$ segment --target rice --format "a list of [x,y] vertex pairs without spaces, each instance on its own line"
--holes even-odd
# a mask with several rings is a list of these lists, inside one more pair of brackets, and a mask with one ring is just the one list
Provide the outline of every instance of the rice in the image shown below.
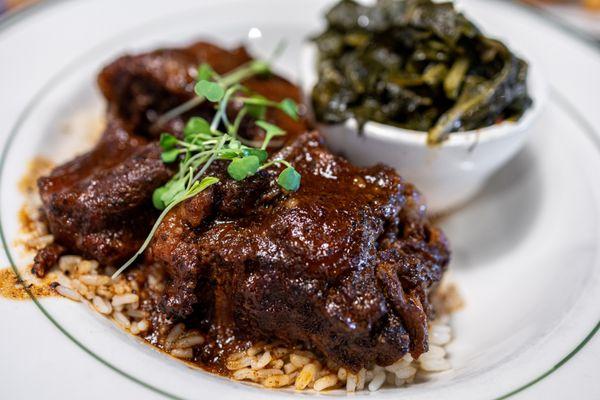
[[258,372],[249,368],[243,368],[233,372],[232,378],[236,380],[243,380],[258,381],[258,376],[257,374]]
[[175,344],[174,347],[179,349],[184,348],[188,348],[199,345],[203,344],[205,341],[204,337],[199,335],[191,335],[178,340]]
[[[147,317],[147,313],[144,311],[139,309],[135,309],[131,308],[126,311],[126,314],[130,317],[138,319],[143,319]],[[140,303],[135,303],[138,304]]]
[[364,368],[362,368],[357,375],[357,380],[356,389],[359,390],[363,390],[365,386],[366,369]]
[[346,387],[346,391],[349,392],[354,392],[356,391],[357,383],[357,376],[354,374],[349,373],[348,375],[347,373]]
[[429,340],[430,344],[439,346],[443,346],[447,344],[451,341],[451,330],[448,325],[438,324],[432,324],[429,331]]
[[253,370],[257,370],[262,369],[267,366],[271,360],[271,355],[269,351],[265,351],[258,359],[252,359],[251,363],[251,367]]
[[62,285],[58,284],[57,284],[54,289],[60,295],[75,301],[81,301],[81,296],[77,292],[72,289]]
[[110,315],[112,312],[112,307],[111,303],[99,296],[95,296],[93,299],[92,303],[95,309],[99,312],[106,315]]
[[373,377],[368,386],[368,390],[371,391],[375,391],[379,390],[386,380],[386,375],[384,370],[383,369],[379,369],[376,373],[374,373]]
[[170,350],[179,337],[183,334],[185,329],[185,325],[183,323],[179,323],[174,326],[169,333],[165,339],[164,345],[165,349]]
[[82,258],[78,256],[68,255],[66,255],[59,258],[58,265],[59,269],[64,272],[71,271],[81,262],[82,262]]
[[309,384],[315,380],[319,371],[317,365],[313,363],[309,363],[304,365],[302,369],[298,375],[295,382],[295,388],[299,390],[305,389]]
[[423,354],[418,360],[421,369],[425,371],[432,372],[440,372],[446,370],[450,368],[449,362],[445,359],[446,353],[445,349],[439,346],[431,345],[428,352]]
[[314,382],[313,389],[316,391],[321,391],[325,389],[333,387],[337,384],[338,380],[337,375],[333,374],[329,374]]
[[[83,260],[77,264],[77,272],[80,274],[89,274],[96,271],[99,267],[99,263],[97,261],[93,260]],[[110,279],[105,283],[103,284],[108,284],[110,283]]]
[[89,275],[85,274],[87,275],[83,275],[78,278],[80,282],[86,285],[91,286],[102,286],[110,284],[110,277],[101,275]]
[[140,332],[144,332],[148,330],[150,326],[149,322],[147,320],[144,320],[137,322],[138,330],[139,328]]
[[56,280],[55,284],[59,284],[59,285],[67,287],[72,289],[73,287],[71,279],[68,278],[68,277],[61,273],[56,273],[55,276]]
[[310,362],[310,358],[304,356],[297,353],[292,353],[290,356],[290,362],[295,366],[298,368],[301,368]]
[[[99,265],[97,261],[91,260],[85,260],[78,256],[70,255],[64,255],[58,259],[57,270],[48,273],[55,279],[53,286],[58,294],[76,301],[87,301],[92,309],[110,318],[120,327],[136,335],[147,331],[150,327],[146,312],[138,309],[140,300],[139,294],[131,293],[133,289],[128,281],[122,276],[113,281],[106,273],[98,273]],[[200,343],[197,338],[189,338],[192,344]]]
[[121,295],[117,295],[112,298],[112,305],[116,307],[119,306],[131,304],[136,303],[139,301],[139,296],[135,294],[123,294]]
[[54,236],[50,234],[45,234],[47,235],[40,236],[33,238],[28,241],[28,245],[36,249],[40,249],[54,242]]
[[291,363],[285,363],[283,368],[285,373],[288,374],[289,374],[297,370],[298,368],[297,366]]
[[417,370],[412,364],[405,364],[407,365],[402,365],[398,368],[395,369],[391,371],[397,378],[406,380],[414,376]]
[[171,355],[178,358],[187,359],[191,359],[193,356],[193,349],[189,348],[185,348],[187,349],[175,349],[171,350]]
[[228,359],[226,363],[226,368],[233,371],[244,368],[250,367],[252,363],[252,357],[254,356],[244,356],[244,357],[237,359],[234,360]]
[[131,321],[122,313],[118,311],[114,311],[116,312],[113,312],[113,317],[115,321],[116,322],[121,326],[126,329],[130,328],[131,325]]
[[278,388],[290,385],[292,382],[291,376],[287,375],[272,375],[267,378],[262,382],[263,386],[267,387],[268,388]]
[[255,344],[249,348],[246,352],[246,354],[250,356],[254,356],[264,349],[264,343],[257,343],[259,344]]
[[254,374],[257,379],[260,380],[266,379],[272,376],[279,375],[283,375],[283,372],[279,369],[274,368],[270,369],[265,369],[254,371],[256,370],[251,370]]

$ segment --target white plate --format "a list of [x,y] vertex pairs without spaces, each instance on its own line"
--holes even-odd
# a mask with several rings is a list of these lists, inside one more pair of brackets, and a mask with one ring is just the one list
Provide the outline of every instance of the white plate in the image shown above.
[[[600,57],[590,48],[510,3],[463,1],[463,8],[489,32],[519,46],[541,62],[542,72],[553,85],[538,129],[522,153],[496,176],[478,198],[443,223],[455,251],[451,267],[468,305],[455,319],[456,338],[450,347],[453,370],[424,383],[375,393],[376,398],[440,399],[490,399],[535,393],[537,382],[552,380],[558,367],[567,368],[573,355],[590,351],[585,345],[599,327],[600,281],[600,186],[599,85]],[[11,247],[18,229],[17,211],[22,200],[15,186],[29,158],[41,153],[60,160],[70,156],[78,137],[60,132],[66,118],[89,108],[101,109],[103,104],[93,82],[100,66],[124,51],[138,51],[162,45],[185,44],[196,38],[212,38],[229,45],[247,37],[251,28],[258,28],[263,36],[249,41],[258,54],[266,55],[283,36],[290,44],[278,67],[291,78],[296,77],[301,39],[318,29],[324,4],[313,1],[181,1],[168,3],[158,0],[96,0],[84,2],[59,1],[35,8],[0,25],[0,131],[6,141],[0,174],[0,212],[3,241],[16,264],[24,263]],[[187,399],[285,398],[289,393],[254,388],[191,369],[137,342],[80,304],[58,299],[42,299],[38,305],[55,326],[38,322],[29,305],[0,300],[0,313],[10,319],[0,324],[1,378],[11,377],[0,386],[13,398],[85,397],[122,398],[135,392],[136,383],[158,394]],[[35,357],[33,339],[47,338],[43,348],[65,357],[49,364],[73,374],[64,376],[58,371],[44,368],[48,363],[24,365],[23,357]],[[591,391],[570,387],[570,393],[580,392],[589,397],[600,395],[597,379],[586,378],[585,371],[598,369],[596,363],[579,364],[580,381],[591,385]],[[46,377],[52,375],[56,383],[37,388],[14,382],[50,382]],[[89,389],[90,382],[98,383],[98,375],[108,384]],[[94,358],[80,355],[74,343]],[[59,338],[56,326],[71,340]],[[105,365],[118,373],[108,375]],[[14,371],[29,371],[25,378]],[[545,392],[548,399],[559,392]]]

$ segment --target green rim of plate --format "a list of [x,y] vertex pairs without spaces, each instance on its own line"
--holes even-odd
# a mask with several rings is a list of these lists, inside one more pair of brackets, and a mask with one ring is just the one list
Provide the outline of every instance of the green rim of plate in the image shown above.
[[[89,50],[64,67],[40,89],[38,93],[24,108],[11,130],[0,155],[0,181],[2,179],[7,154],[18,131],[33,107],[41,100],[42,94],[54,86],[60,77],[76,67],[99,48],[116,39],[112,37]],[[156,393],[171,399],[181,400],[185,399],[161,389],[138,378],[115,366],[85,346],[54,319],[52,315],[45,309],[28,287],[24,285],[26,292],[45,317],[62,333],[83,351],[113,371],[141,386]],[[490,400],[504,400],[524,391],[548,377],[564,365],[582,349],[600,329],[600,318],[593,329],[585,336],[581,342],[552,367],[526,383],[502,395],[496,397]],[[593,142],[596,148],[600,153],[600,135],[570,101],[555,88],[550,86],[551,96],[562,110],[572,118]],[[24,19],[52,6],[64,3],[71,0],[46,0],[23,7],[0,18],[0,34],[8,28]],[[585,43],[596,50],[600,48],[600,44],[589,37],[574,30],[546,15],[541,18],[566,33]],[[12,269],[20,280],[20,273],[12,256],[4,231],[2,220],[2,211],[0,208],[0,239]],[[541,14],[531,12],[532,8],[513,1],[512,4],[540,18]]]

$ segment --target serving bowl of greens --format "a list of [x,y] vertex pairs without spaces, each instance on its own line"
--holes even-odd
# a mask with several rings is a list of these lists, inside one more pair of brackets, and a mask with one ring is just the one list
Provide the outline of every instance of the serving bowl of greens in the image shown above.
[[349,0],[342,0],[326,13],[326,28],[306,45],[303,56],[303,83],[316,120],[330,147],[356,163],[366,165],[382,162],[395,167],[405,178],[416,183],[427,198],[431,212],[437,213],[459,206],[475,195],[491,175],[514,156],[522,146],[544,102],[546,85],[533,64],[514,54],[503,42],[486,36],[451,3],[436,3],[426,0],[393,1],[381,0],[369,6]]

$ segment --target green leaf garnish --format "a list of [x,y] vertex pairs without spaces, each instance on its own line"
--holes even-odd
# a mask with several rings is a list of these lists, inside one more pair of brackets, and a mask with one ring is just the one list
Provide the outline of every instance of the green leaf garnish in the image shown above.
[[245,148],[242,153],[246,156],[251,155],[256,156],[259,160],[260,164],[262,164],[267,160],[268,156],[268,154],[266,150],[253,148]]
[[239,181],[244,179],[255,174],[260,166],[260,162],[258,157],[253,155],[249,155],[242,158],[237,158],[233,160],[229,165],[227,169],[228,172],[231,177],[236,180]]
[[232,160],[240,157],[240,151],[238,150],[224,150],[221,152],[220,159],[228,160]]
[[297,191],[300,186],[301,176],[294,168],[290,166],[284,169],[280,174],[277,180],[278,184],[283,188],[289,191]]
[[195,181],[191,188],[188,191],[185,197],[185,198],[189,198],[192,197],[201,192],[210,186],[219,182],[219,179],[215,177],[204,177],[201,182]]
[[256,124],[264,130],[265,130],[266,134],[272,136],[280,136],[285,134],[285,131],[283,130],[279,127],[263,120],[258,120],[260,121],[256,121]]
[[277,126],[269,123],[263,120],[259,120],[261,121],[256,121],[256,125],[265,130],[265,137],[261,149],[266,149],[269,143],[273,137],[285,135],[286,132]]
[[199,66],[197,76],[197,81],[206,80],[210,80],[215,74],[215,72],[211,66],[207,63],[203,63]]
[[210,127],[210,123],[203,118],[199,117],[193,117],[189,119],[184,128],[184,135],[186,138],[192,135],[204,133],[208,134],[211,132]]
[[199,96],[203,96],[208,100],[212,102],[216,102],[220,101],[223,97],[225,93],[224,89],[219,83],[211,82],[206,80],[202,80],[195,84],[195,93]]
[[162,161],[166,163],[171,163],[175,161],[180,153],[180,149],[174,148],[167,151],[162,152],[161,157]]
[[[258,103],[245,104],[247,111],[248,115],[256,119],[264,119],[266,115],[267,108],[267,104],[260,104],[260,102],[256,102]],[[251,98],[261,101],[267,100],[263,96],[259,95],[255,95]]]
[[165,150],[169,150],[175,147],[177,143],[178,139],[174,136],[168,133],[162,133],[160,137],[160,139],[159,143],[162,149]]
[[229,146],[228,144],[229,149],[238,150],[242,149],[242,145],[240,141],[236,139],[231,139],[229,142]]
[[279,108],[290,117],[295,120],[299,119],[298,118],[298,108],[296,103],[291,99],[287,98],[285,99],[279,103]]
[[257,74],[265,74],[270,73],[270,66],[268,62],[260,60],[254,60],[252,64],[251,65],[252,71]]
[[166,192],[167,188],[164,186],[162,186],[156,189],[155,189],[153,193],[152,200],[154,207],[160,210],[163,210],[166,206],[164,202],[162,200],[162,195]]
[[165,205],[171,203],[178,198],[182,196],[186,189],[185,184],[187,183],[182,180],[174,180],[176,181],[171,181],[167,183],[164,187],[166,189],[161,195],[160,199]]

